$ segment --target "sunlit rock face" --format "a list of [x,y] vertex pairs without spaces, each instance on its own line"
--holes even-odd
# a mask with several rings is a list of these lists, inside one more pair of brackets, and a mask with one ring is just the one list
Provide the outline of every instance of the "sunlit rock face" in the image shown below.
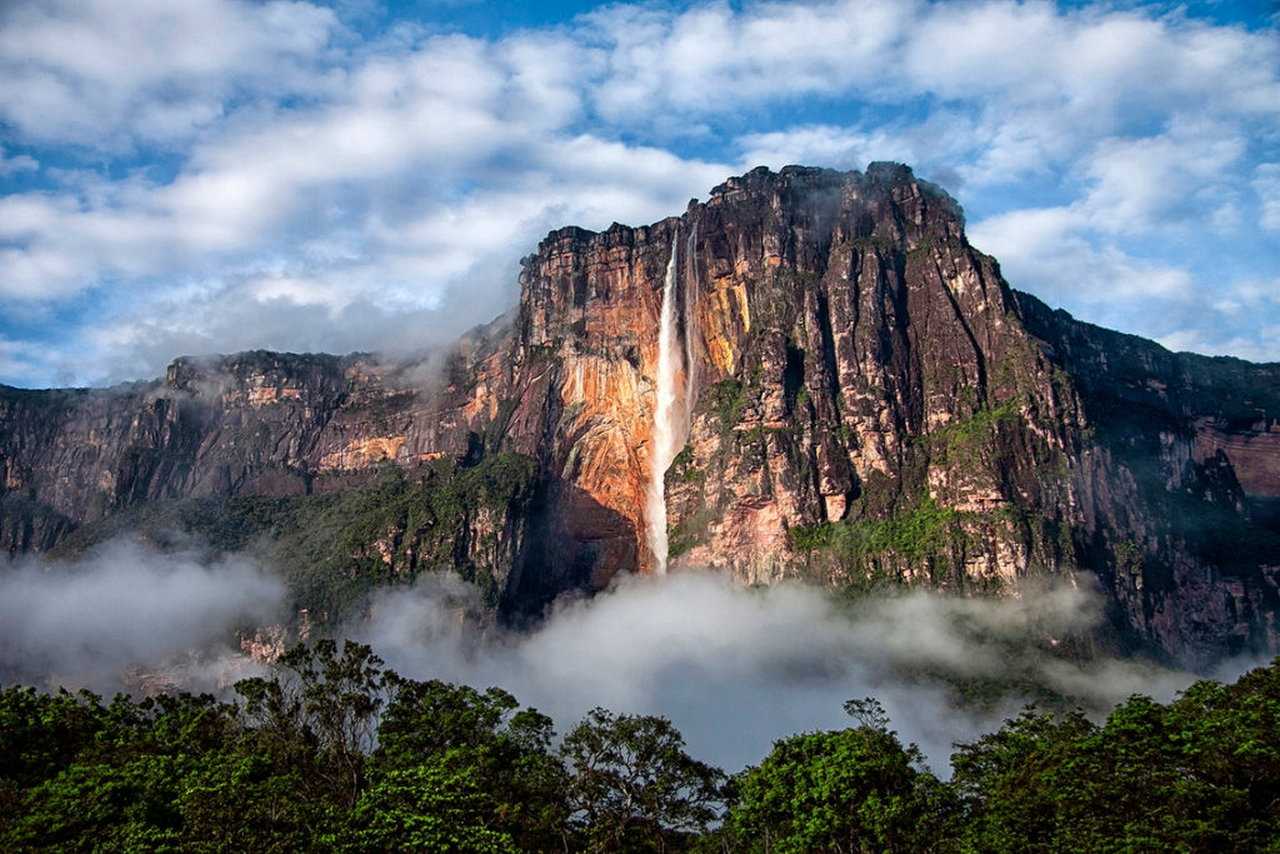
[[[520,304],[513,313],[418,364],[375,358],[252,353],[174,363],[164,380],[110,391],[0,391],[0,539],[11,553],[48,550],[73,531],[141,503],[194,496],[285,495],[341,491],[366,481],[382,466],[470,465],[499,451],[535,459],[538,483],[530,500],[468,516],[459,557],[500,563],[500,608],[530,614],[564,591],[600,588],[616,573],[656,570],[649,525],[663,292],[670,296],[680,450],[663,478],[670,568],[712,566],[748,584],[800,578],[840,587],[887,579],[973,593],[1013,594],[1022,577],[1087,570],[1112,594],[1114,626],[1124,641],[1201,662],[1237,650],[1276,650],[1280,603],[1280,367],[1170,353],[1150,342],[1083,324],[1007,287],[996,261],[968,244],[957,203],[898,164],[874,164],[864,173],[791,167],[732,178],[681,214],[644,227],[553,231],[522,264]],[[393,544],[413,532],[387,531],[376,538]]]

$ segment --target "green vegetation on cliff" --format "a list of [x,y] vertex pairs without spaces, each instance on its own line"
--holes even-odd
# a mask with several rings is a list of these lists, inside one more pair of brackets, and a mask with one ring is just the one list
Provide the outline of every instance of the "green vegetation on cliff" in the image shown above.
[[1011,400],[990,408],[982,408],[968,418],[948,424],[930,434],[930,439],[935,451],[940,457],[939,462],[955,464],[968,461],[993,438],[1002,425],[1014,423],[1021,418],[1017,400]]
[[820,553],[830,558],[849,576],[851,584],[860,589],[864,580],[873,586],[884,580],[884,564],[890,560],[918,565],[930,558],[944,554],[965,535],[958,525],[960,514],[925,496],[912,506],[882,518],[861,518],[796,527],[789,531],[790,546],[795,551],[807,554]]
[[714,384],[709,391],[709,406],[718,418],[722,433],[730,433],[740,421],[749,399],[747,386],[739,380],[730,378]]
[[216,553],[246,550],[285,578],[296,607],[310,609],[314,617],[338,619],[379,581],[409,579],[422,572],[453,571],[479,586],[491,605],[496,605],[514,548],[510,526],[520,523],[522,506],[531,496],[536,475],[536,461],[516,453],[494,454],[467,468],[440,459],[411,474],[387,464],[368,485],[342,492],[274,498],[252,497],[193,499],[145,504],[73,532],[59,549],[60,556],[73,556],[112,537],[129,533],[164,547],[186,547],[195,542]]

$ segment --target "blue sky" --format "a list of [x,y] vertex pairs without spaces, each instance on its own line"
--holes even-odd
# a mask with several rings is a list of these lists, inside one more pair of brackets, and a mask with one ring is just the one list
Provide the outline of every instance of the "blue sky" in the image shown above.
[[29,386],[106,383],[156,375],[177,354],[268,348],[302,351],[413,350],[496,316],[515,301],[517,261],[552,227],[650,222],[678,211],[729,175],[790,162],[858,169],[875,159],[901,160],[949,189],[966,208],[971,241],[1000,259],[1009,281],[1085,319],[1155,338],[1173,348],[1280,361],[1280,20],[1275,3],[1045,3],[866,0],[789,3],[694,3],[238,2],[234,0],[41,0],[0,5],[0,331],[0,382]]

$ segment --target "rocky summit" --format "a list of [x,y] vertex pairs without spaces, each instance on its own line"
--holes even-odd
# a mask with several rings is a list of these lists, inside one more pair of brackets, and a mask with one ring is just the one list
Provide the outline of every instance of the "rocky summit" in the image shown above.
[[[258,352],[173,362],[164,379],[103,390],[0,388],[0,539],[10,554],[70,555],[127,530],[161,543],[257,550],[284,564],[298,605],[321,620],[370,584],[448,569],[478,584],[495,610],[510,620],[533,614],[563,592],[599,589],[616,574],[712,567],[750,585],[797,578],[855,591],[886,584],[924,585],[968,594],[1013,595],[1026,577],[1093,575],[1110,600],[1110,632],[1126,645],[1203,666],[1228,654],[1280,650],[1280,366],[1170,352],[1152,342],[1088,325],[1008,287],[995,260],[969,244],[957,202],[900,164],[873,163],[865,173],[794,167],[733,177],[681,214],[647,226],[553,231],[522,264],[520,304],[512,313],[421,360]],[[655,409],[680,449],[655,480]]]

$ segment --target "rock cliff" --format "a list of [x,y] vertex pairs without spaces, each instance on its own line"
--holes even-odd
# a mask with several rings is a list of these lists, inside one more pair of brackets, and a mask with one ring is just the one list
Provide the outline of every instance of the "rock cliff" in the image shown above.
[[[1111,596],[1114,627],[1132,644],[1201,663],[1238,650],[1277,650],[1280,562],[1280,366],[1169,353],[1153,343],[1086,325],[1008,288],[995,261],[967,243],[961,210],[948,195],[897,164],[872,164],[865,173],[791,167],[732,178],[681,214],[646,227],[555,231],[522,263],[520,304],[513,314],[420,361],[261,353],[174,362],[164,380],[108,390],[0,391],[0,539],[13,555],[92,541],[158,508],[199,500],[212,518],[241,518],[253,497],[274,499],[267,516],[374,494],[401,510],[345,531],[340,558],[328,571],[351,578],[381,565],[394,575],[458,564],[493,588],[493,601],[508,615],[533,612],[565,590],[599,588],[615,573],[658,569],[645,535],[664,278],[674,253],[679,453],[664,476],[670,567],[712,566],[751,584],[801,577],[844,589],[904,581],[974,593],[1013,593],[1024,576],[1092,571]],[[386,466],[405,472],[394,499],[386,498]]]

